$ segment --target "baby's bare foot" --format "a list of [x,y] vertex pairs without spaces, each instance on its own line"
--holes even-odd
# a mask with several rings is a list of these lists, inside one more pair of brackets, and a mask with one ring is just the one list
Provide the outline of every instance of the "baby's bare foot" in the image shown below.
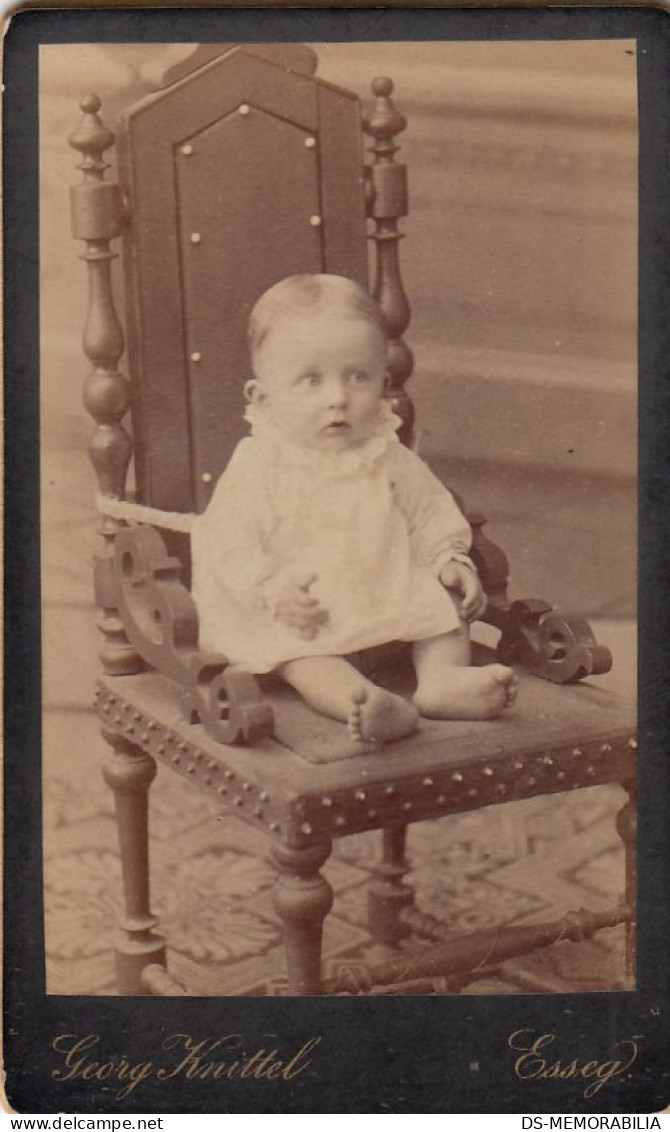
[[418,720],[418,713],[416,708],[401,697],[381,689],[361,687],[354,695],[352,707],[348,718],[347,725],[351,737],[359,742],[370,741],[380,743],[390,742],[412,733],[416,728]]
[[494,718],[515,702],[520,681],[512,669],[499,663],[483,667],[449,667],[444,669],[439,681],[423,682],[415,692],[414,703],[421,715],[433,718],[478,720]]

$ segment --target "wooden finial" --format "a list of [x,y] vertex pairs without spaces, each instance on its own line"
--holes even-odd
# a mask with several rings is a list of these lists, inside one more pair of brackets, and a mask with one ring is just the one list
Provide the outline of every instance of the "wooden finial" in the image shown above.
[[366,198],[368,213],[376,225],[371,237],[376,246],[376,275],[374,294],[386,317],[390,335],[388,365],[390,380],[389,399],[393,409],[402,419],[401,439],[408,444],[411,439],[414,417],[413,405],[404,388],[413,370],[413,354],[402,338],[411,318],[411,310],[405,293],[400,271],[398,245],[403,236],[398,230],[398,220],[407,214],[407,168],[394,160],[398,147],[393,139],[406,128],[406,118],[398,112],[392,99],[393,83],[387,76],[373,79],[372,88],[375,99],[371,112],[364,117],[364,130],[373,140],[369,150],[373,158],[372,164],[367,166],[368,187]]

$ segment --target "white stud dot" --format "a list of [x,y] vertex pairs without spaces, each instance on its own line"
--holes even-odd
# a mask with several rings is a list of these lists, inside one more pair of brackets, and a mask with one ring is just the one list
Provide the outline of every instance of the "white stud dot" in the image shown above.
[[193,148],[189,143],[181,147],[181,153],[185,156],[190,156],[193,152]]
[[241,104],[239,107],[239,113],[243,116],[247,116],[250,112],[250,106],[247,104]]
[[193,232],[190,237],[191,243],[195,244],[199,244],[202,238],[200,233],[196,232]]
[[211,473],[204,472],[201,477],[203,483],[207,484],[211,483],[213,478]]
[[305,147],[309,149],[313,149],[316,145],[316,138],[310,136],[305,139],[304,143]]
[[309,222],[312,227],[320,227],[322,222],[321,216],[317,215],[312,215]]
[[196,351],[191,353],[190,358],[192,362],[197,363],[201,361],[202,355],[201,353]]

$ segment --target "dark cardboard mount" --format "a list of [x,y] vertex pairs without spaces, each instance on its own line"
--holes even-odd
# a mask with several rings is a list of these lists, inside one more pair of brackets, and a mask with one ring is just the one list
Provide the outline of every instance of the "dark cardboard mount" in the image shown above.
[[[330,9],[326,8],[65,7],[16,10],[5,38],[4,162],[6,495],[5,542],[6,651],[5,656],[4,1062],[8,1102],[16,1112],[45,1113],[316,1113],[655,1112],[670,1102],[669,980],[670,898],[670,774],[668,720],[670,697],[666,642],[670,639],[670,599],[667,563],[670,558],[670,255],[670,18],[664,8],[641,5],[596,7]],[[637,38],[640,119],[639,280],[640,468],[639,916],[638,989],[633,993],[497,997],[136,999],[45,995],[42,889],[40,702],[39,435],[38,48],[43,43],[385,40],[553,40]],[[322,1038],[308,1070],[288,1081],[149,1079],[122,1101],[117,1081],[56,1080],[52,1040],[58,1033],[97,1034],[106,1057],[145,1061],[157,1056],[165,1036],[176,1031],[208,1039],[241,1032],[249,1049],[259,1048],[272,1034],[285,1050],[295,1051],[312,1036]],[[631,1070],[585,1101],[582,1078],[565,1079],[558,1088],[516,1078],[506,1037],[522,1027],[560,1035],[562,1049],[583,1060],[608,1058],[613,1043],[635,1037],[640,1053]]]

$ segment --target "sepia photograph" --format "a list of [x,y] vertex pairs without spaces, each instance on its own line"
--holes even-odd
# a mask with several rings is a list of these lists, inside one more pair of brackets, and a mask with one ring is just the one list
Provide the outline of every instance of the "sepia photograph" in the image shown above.
[[39,162],[43,868],[47,996],[268,997],[535,996],[636,990],[636,684],[638,393],[638,43],[633,37],[290,42],[42,42],[39,47]]

